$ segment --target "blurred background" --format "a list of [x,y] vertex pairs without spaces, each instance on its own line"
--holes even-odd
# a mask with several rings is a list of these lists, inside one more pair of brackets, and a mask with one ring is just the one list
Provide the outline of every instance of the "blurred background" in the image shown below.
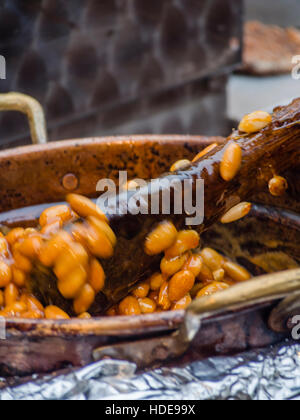
[[[297,29],[300,6],[300,0],[161,0],[3,0],[0,7],[0,55],[5,56],[7,79],[0,81],[0,92],[19,91],[33,96],[41,102],[46,111],[50,140],[108,135],[165,133],[219,135],[227,135],[236,122],[246,113],[258,108],[267,110],[300,94],[300,82],[291,78],[291,57],[300,53],[300,36]],[[0,149],[30,143],[28,124],[24,116],[13,112],[3,112],[0,116]]]

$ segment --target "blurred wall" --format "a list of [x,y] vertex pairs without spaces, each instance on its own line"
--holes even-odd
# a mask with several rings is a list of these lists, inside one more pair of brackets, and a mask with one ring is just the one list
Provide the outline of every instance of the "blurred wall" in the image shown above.
[[247,19],[250,20],[256,19],[264,22],[265,23],[278,24],[282,26],[288,26],[292,25],[300,27],[300,0],[246,0]]
[[[41,102],[46,112],[50,140],[116,134],[148,134],[165,133],[219,135],[228,133],[226,113],[226,94],[225,90],[228,74],[241,63],[243,0],[23,0],[0,0],[0,54],[7,59],[7,79],[0,81],[0,92],[17,91],[32,95]],[[28,123],[23,115],[8,112],[0,114],[0,149],[31,142],[28,136]]]

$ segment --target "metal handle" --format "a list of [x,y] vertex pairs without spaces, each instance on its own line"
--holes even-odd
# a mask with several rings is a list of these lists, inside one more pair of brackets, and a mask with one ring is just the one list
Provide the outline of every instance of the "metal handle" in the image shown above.
[[228,311],[240,309],[244,307],[258,304],[264,302],[269,302],[286,297],[292,293],[300,290],[300,268],[276,273],[269,274],[257,277],[249,281],[235,285],[228,289],[210,296],[205,297],[193,301],[187,310],[184,322],[181,327],[179,332],[180,338],[183,342],[188,342],[192,341],[198,331],[201,324],[201,320],[210,316]]
[[140,369],[168,359],[179,357],[186,351],[198,332],[203,319],[232,310],[251,306],[263,302],[270,302],[288,296],[293,293],[299,293],[300,287],[300,269],[296,269],[277,273],[261,276],[247,282],[242,283],[208,297],[204,297],[193,302],[186,311],[185,319],[178,331],[161,337],[157,337],[107,346],[102,347],[94,350],[93,355],[95,361],[110,358],[135,362]]
[[45,115],[42,107],[40,103],[35,99],[29,96],[24,94],[11,92],[6,94],[0,94],[0,111],[19,111],[27,115],[29,122],[30,129],[31,133],[32,142],[35,144],[47,144],[47,133]]

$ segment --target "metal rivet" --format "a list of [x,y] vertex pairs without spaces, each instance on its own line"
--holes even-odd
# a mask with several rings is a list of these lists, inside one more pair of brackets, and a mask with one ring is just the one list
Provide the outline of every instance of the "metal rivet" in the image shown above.
[[63,177],[62,184],[65,189],[69,191],[73,191],[77,189],[79,182],[79,181],[75,174],[69,173]]

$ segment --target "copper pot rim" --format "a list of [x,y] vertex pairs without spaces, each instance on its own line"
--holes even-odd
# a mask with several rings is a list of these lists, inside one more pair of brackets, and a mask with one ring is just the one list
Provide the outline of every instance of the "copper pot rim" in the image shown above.
[[205,146],[205,145],[209,145],[214,142],[221,143],[226,139],[220,136],[211,137],[213,136],[189,135],[176,135],[172,134],[168,135],[146,135],[118,136],[94,137],[81,138],[49,142],[48,144],[28,145],[0,151],[0,159],[15,157],[23,155],[38,153],[45,151],[53,151],[70,149],[81,146],[94,146],[98,144],[105,144],[109,145],[112,143],[129,144],[152,142],[159,143],[173,142],[184,143],[184,142],[197,144]]

